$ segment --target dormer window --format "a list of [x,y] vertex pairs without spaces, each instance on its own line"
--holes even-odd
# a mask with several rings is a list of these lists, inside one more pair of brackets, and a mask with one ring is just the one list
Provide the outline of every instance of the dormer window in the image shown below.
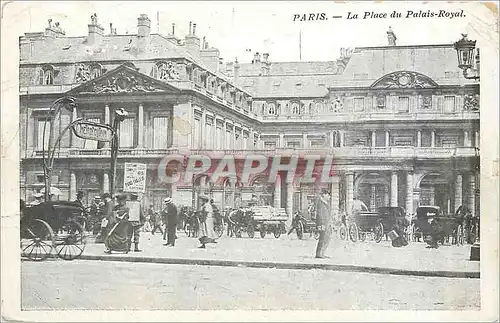
[[292,109],[291,111],[292,115],[299,115],[300,113],[300,108],[298,103],[297,102],[293,102],[295,103],[292,103]]
[[90,73],[90,78],[93,79],[100,77],[103,73],[103,69],[101,65],[99,64],[94,64],[91,66]]
[[55,70],[53,66],[49,65],[46,65],[39,69],[38,82],[38,84],[43,85],[53,85],[54,83],[55,74]]
[[276,107],[274,103],[269,103],[268,106],[268,114],[271,115],[276,115]]

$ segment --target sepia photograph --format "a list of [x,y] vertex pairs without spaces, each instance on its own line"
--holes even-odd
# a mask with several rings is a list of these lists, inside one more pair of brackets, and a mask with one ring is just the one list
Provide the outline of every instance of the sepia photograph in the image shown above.
[[2,142],[2,318],[8,321],[136,320],[216,321],[289,320],[413,320],[444,319],[478,321],[498,321],[498,2],[335,2],[105,2],[2,2],[2,68],[2,95]]

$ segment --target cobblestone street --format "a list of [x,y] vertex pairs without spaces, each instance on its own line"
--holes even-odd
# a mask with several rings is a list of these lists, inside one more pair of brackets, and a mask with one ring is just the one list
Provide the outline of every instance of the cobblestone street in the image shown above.
[[69,262],[57,260],[48,260],[43,262],[22,261],[22,308],[26,310],[85,309],[202,310],[247,309],[368,310],[480,310],[480,279],[434,278],[339,272],[319,270],[292,270],[150,264],[76,260]]

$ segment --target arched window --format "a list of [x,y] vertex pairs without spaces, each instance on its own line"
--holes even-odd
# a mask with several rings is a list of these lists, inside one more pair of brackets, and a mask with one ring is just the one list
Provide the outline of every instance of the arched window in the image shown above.
[[313,115],[316,114],[316,109],[315,111],[313,103],[310,103],[309,106],[309,114]]
[[320,114],[324,113],[324,106],[322,102],[318,102],[315,104],[317,113]]
[[271,115],[276,115],[276,107],[275,103],[269,103],[268,106],[268,114]]
[[39,71],[38,79],[38,83],[41,85],[53,85],[54,83],[55,72],[53,67],[49,65],[47,65],[42,67]]
[[93,79],[97,78],[102,75],[102,70],[103,70],[101,65],[99,64],[95,64],[91,66],[90,78]]
[[298,103],[297,102],[293,102],[295,103],[292,103],[292,107],[291,114],[294,115],[299,115],[300,113],[300,107]]

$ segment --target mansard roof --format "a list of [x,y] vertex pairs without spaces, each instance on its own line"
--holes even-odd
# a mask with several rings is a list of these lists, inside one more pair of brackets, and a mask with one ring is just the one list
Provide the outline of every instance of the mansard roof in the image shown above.
[[[300,75],[323,74],[339,74],[340,70],[337,61],[311,61],[305,62],[302,61],[298,62],[270,62],[269,75]],[[248,76],[259,76],[262,72],[260,61],[259,63],[240,63],[239,75]]]
[[139,93],[150,92],[156,92],[177,93],[181,91],[180,89],[166,82],[155,79],[134,69],[128,67],[124,65],[120,65],[119,67],[105,73],[99,77],[86,82],[74,88],[67,92],[67,95],[88,94],[121,93],[131,93],[135,92]]

